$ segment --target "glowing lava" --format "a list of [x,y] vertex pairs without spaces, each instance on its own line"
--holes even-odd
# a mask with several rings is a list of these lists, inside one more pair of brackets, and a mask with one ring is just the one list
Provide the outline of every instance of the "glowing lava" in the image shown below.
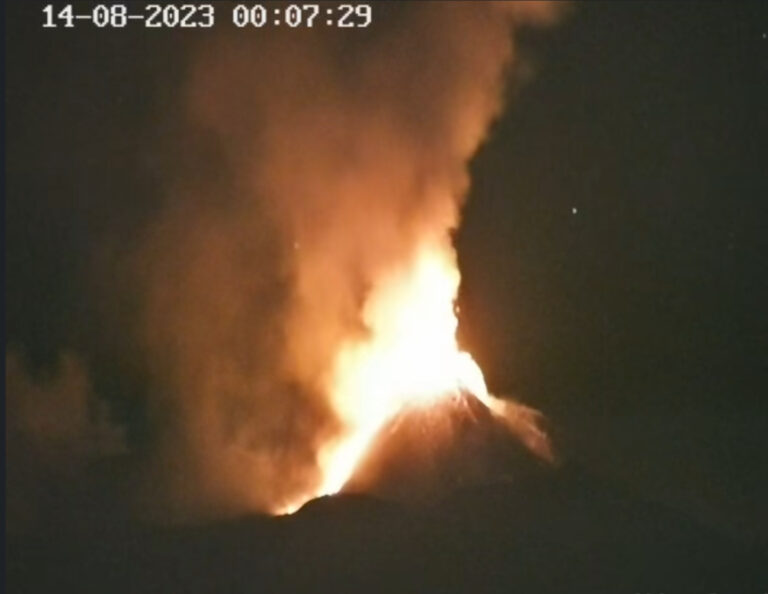
[[[353,472],[379,430],[406,405],[421,404],[428,406],[464,391],[472,393],[493,412],[504,417],[514,430],[520,413],[531,409],[492,397],[488,393],[482,372],[470,354],[459,350],[456,338],[458,322],[454,305],[460,281],[455,252],[449,244],[426,244],[420,249],[408,267],[393,271],[374,287],[362,311],[362,320],[368,332],[364,338],[344,344],[338,354],[329,387],[332,403],[345,428],[342,436],[319,451],[319,461],[323,479],[316,495],[332,494],[340,490]],[[523,440],[532,448],[531,440]]]
[[452,250],[426,247],[417,254],[411,267],[393,272],[374,288],[362,312],[363,322],[370,333],[365,339],[345,344],[339,353],[330,388],[332,403],[347,430],[340,440],[319,453],[324,480],[319,493],[326,494],[337,492],[351,475],[357,463],[382,425],[408,403],[425,403],[455,393],[463,387],[481,397],[487,393],[481,371],[469,355],[459,350],[455,336],[458,322],[453,308],[460,278]]
[[471,393],[508,427],[530,450],[548,461],[553,458],[548,437],[538,426],[539,412],[512,401],[499,399],[489,394],[481,370],[470,354],[459,349],[456,337],[458,323],[455,304],[460,280],[455,251],[447,242],[422,244],[409,266],[392,271],[373,288],[363,308],[362,321],[367,332],[362,338],[345,342],[338,353],[328,387],[331,403],[344,427],[342,434],[335,440],[324,445],[318,455],[322,480],[316,491],[285,507],[283,511],[290,513],[310,498],[336,493],[344,486],[384,425],[406,406],[434,406],[463,392]]

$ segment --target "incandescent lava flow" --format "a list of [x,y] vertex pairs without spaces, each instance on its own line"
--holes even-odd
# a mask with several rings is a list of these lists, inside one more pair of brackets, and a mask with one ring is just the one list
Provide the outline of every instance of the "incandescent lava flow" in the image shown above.
[[[463,390],[425,406],[420,404],[407,405],[379,431],[342,491],[349,493],[368,493],[395,500],[414,503],[430,503],[461,487],[507,479],[519,480],[523,477],[542,471],[540,461],[529,453],[516,434],[512,435],[506,422],[500,422],[499,416],[473,394]],[[526,423],[535,423],[538,414],[517,404],[519,414],[532,415]],[[532,425],[526,429],[532,432],[541,430],[536,426]]]
[[[497,452],[519,450],[521,443],[542,459],[552,461],[553,453],[548,437],[539,425],[540,413],[513,401],[494,397],[488,392],[482,372],[470,354],[460,349],[456,337],[458,322],[455,305],[460,279],[454,248],[446,238],[423,242],[408,264],[385,275],[371,290],[362,308],[363,333],[341,346],[328,385],[331,402],[343,428],[339,436],[323,445],[318,454],[322,480],[317,489],[288,504],[283,511],[292,512],[311,498],[346,491],[392,491],[386,486],[395,476],[408,477],[390,484],[407,484],[406,493],[389,493],[418,498],[427,496],[435,489],[472,480],[498,466]],[[447,451],[462,451],[461,456],[449,455],[450,464],[445,464]],[[500,440],[515,447],[488,447]],[[429,469],[440,464],[447,467],[431,473]]]

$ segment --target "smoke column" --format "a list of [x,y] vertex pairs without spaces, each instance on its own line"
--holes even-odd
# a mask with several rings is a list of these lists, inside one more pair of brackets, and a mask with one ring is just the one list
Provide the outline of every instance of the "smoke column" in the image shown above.
[[177,515],[209,516],[247,510],[273,511],[318,481],[317,454],[322,444],[341,430],[326,393],[334,358],[344,340],[366,334],[360,311],[380,277],[408,263],[424,241],[450,248],[450,232],[458,227],[461,204],[469,185],[467,165],[502,108],[505,78],[513,62],[514,27],[552,23],[557,13],[552,3],[405,2],[374,6],[374,24],[370,30],[227,30],[207,39],[193,52],[180,103],[186,130],[178,149],[181,173],[168,183],[167,202],[160,216],[145,229],[129,259],[130,278],[140,294],[134,338],[143,348],[150,385],[149,415],[157,436],[144,496],[169,503]]

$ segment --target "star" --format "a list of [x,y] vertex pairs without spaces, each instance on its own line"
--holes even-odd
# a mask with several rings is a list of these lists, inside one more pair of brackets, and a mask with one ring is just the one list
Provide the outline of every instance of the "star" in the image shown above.
[[576,207],[572,207],[571,211],[573,215],[576,215],[578,213],[578,209]]

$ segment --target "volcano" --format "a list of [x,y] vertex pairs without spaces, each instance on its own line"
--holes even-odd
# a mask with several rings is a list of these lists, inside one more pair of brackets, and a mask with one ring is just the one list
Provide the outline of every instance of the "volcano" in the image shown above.
[[[607,592],[674,592],[763,591],[765,555],[752,546],[731,539],[688,518],[683,512],[654,504],[618,488],[572,462],[549,464],[533,452],[530,437],[544,435],[527,421],[538,419],[531,410],[507,400],[489,400],[495,411],[467,390],[406,405],[381,427],[340,493],[310,500],[288,516],[244,516],[196,526],[144,526],[121,519],[120,511],[102,504],[107,513],[90,523],[82,518],[53,527],[45,535],[9,535],[7,589],[13,592],[46,593],[84,592],[121,594],[148,593],[355,592],[529,592],[534,593]],[[102,487],[88,490],[95,499],[107,498]]]
[[[466,593],[519,592],[542,593],[601,592],[761,592],[765,582],[765,553],[691,521],[684,513],[651,503],[618,488],[570,461],[555,467],[541,464],[476,399],[464,394],[431,408],[404,410],[387,424],[342,493],[311,500],[294,514],[280,517],[248,516],[196,526],[165,526],[111,525],[109,516],[93,525],[71,523],[69,530],[53,530],[45,538],[16,535],[9,539],[6,586],[10,592],[118,594],[184,592],[188,594],[274,592],[437,592]],[[409,506],[395,500],[422,502]]]
[[428,503],[458,489],[491,482],[521,480],[526,476],[547,472],[544,462],[532,453],[510,429],[507,423],[471,392],[462,389],[455,394],[430,402],[407,405],[380,430],[350,479],[342,489],[343,493],[366,493],[401,502]]

